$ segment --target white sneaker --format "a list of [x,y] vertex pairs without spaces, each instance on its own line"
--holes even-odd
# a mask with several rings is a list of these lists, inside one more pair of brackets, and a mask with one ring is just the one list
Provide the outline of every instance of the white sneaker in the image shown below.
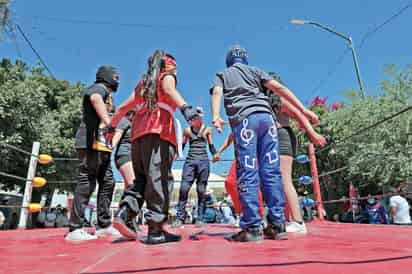
[[115,238],[119,238],[122,237],[122,236],[118,230],[111,225],[105,228],[98,228],[95,233],[95,234],[97,237],[110,236]]
[[286,232],[295,233],[307,233],[307,231],[305,223],[300,224],[300,223],[293,221],[286,224]]
[[82,228],[81,229],[77,229],[68,233],[65,237],[65,239],[66,241],[79,242],[93,240],[97,239],[97,236],[93,235],[92,235],[87,232]]

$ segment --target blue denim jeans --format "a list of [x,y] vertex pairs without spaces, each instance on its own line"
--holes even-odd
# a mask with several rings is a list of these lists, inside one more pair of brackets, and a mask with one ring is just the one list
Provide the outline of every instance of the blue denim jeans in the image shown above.
[[188,198],[189,192],[195,180],[196,182],[196,188],[198,199],[197,212],[199,220],[202,220],[205,209],[205,193],[209,176],[210,170],[210,164],[208,159],[204,160],[199,160],[187,159],[184,164],[182,175],[182,180],[179,193],[179,199],[177,207],[177,218],[183,222],[184,222],[186,215],[186,206]]
[[259,204],[258,199],[258,191],[262,191],[264,202],[268,209],[268,221],[282,223],[285,221],[284,214],[284,209],[285,201],[280,170],[280,162],[278,144],[277,128],[273,117],[270,113],[262,112],[256,112],[251,114],[240,123],[231,127],[235,137],[235,151],[237,163],[237,180],[239,197],[242,207],[243,214],[240,221],[240,226],[242,229],[260,226],[261,219],[258,213]]

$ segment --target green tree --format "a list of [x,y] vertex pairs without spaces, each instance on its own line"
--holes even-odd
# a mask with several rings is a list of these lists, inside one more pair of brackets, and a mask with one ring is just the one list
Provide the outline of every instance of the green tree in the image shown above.
[[[314,111],[320,114],[321,124],[316,129],[337,144],[328,146],[327,149],[318,150],[317,157],[317,162],[319,174],[347,167],[340,172],[322,177],[320,181],[322,186],[324,199],[335,199],[348,194],[349,183],[351,182],[360,189],[362,195],[369,193],[379,193],[388,185],[398,185],[403,182],[411,180],[412,174],[411,158],[412,154],[412,109],[384,123],[356,135],[355,133],[404,109],[412,104],[412,65],[405,71],[400,71],[393,66],[388,66],[386,70],[390,79],[382,82],[382,92],[378,95],[372,95],[364,99],[359,98],[356,91],[346,93],[347,101],[344,106],[333,112],[325,103],[313,106]],[[306,153],[308,141],[306,137],[300,136],[301,143],[299,150]],[[303,171],[308,174],[308,170],[298,166],[295,176],[301,176]]]
[[[66,81],[58,80],[44,74],[42,69],[38,67],[29,67],[21,61],[17,61],[13,64],[9,59],[3,59],[0,64],[0,142],[15,146],[31,152],[32,143],[38,140],[41,144],[40,149],[41,153],[46,153],[56,157],[75,157],[74,140],[75,132],[80,122],[81,92],[84,87],[81,83],[71,84]],[[0,144],[0,171],[19,176],[26,177],[29,157]],[[43,166],[39,165],[37,174],[45,177],[50,181],[73,180],[77,174],[75,162],[64,162],[56,161],[54,165]],[[22,186],[24,182],[20,182],[0,176],[0,183],[7,188],[13,188],[16,184]],[[71,189],[71,185],[66,184],[62,185],[49,184],[43,191],[51,190],[57,186],[64,189]]]
[[0,41],[4,32],[9,21],[10,14],[9,5],[10,0],[0,0]]

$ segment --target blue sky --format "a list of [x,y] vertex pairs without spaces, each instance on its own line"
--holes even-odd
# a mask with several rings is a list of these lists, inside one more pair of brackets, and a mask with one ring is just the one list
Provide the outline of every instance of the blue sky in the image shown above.
[[[210,101],[208,91],[216,71],[223,69],[226,50],[237,42],[249,50],[250,64],[279,73],[284,81],[304,103],[317,95],[328,96],[330,102],[343,99],[343,91],[358,87],[350,52],[346,54],[339,65],[334,66],[347,47],[345,41],[331,34],[311,26],[295,26],[288,23],[291,18],[307,19],[328,25],[343,33],[352,35],[356,47],[365,35],[409,3],[403,0],[381,1],[372,0],[322,1],[248,1],[217,0],[201,1],[122,1],[88,0],[56,1],[44,0],[32,1],[14,0],[11,4],[13,21],[19,24],[57,78],[88,83],[93,81],[96,68],[102,64],[110,64],[119,68],[121,81],[119,92],[115,96],[116,103],[121,103],[130,93],[145,69],[147,58],[154,49],[161,48],[170,52],[176,57],[178,64],[178,87],[187,101],[195,105],[200,104],[209,111]],[[410,34],[412,7],[367,38],[362,47],[357,49],[362,76],[368,93],[380,93],[380,80],[385,79],[384,64],[395,64],[402,68],[412,62],[412,41]],[[8,39],[0,44],[0,57],[19,58],[32,65],[39,61],[17,33],[17,40]],[[221,136],[216,136],[216,142],[219,146],[229,129]],[[232,152],[228,151],[224,156],[232,159]],[[331,69],[335,72],[330,77],[326,76]],[[210,123],[210,115],[206,115],[206,120]]]

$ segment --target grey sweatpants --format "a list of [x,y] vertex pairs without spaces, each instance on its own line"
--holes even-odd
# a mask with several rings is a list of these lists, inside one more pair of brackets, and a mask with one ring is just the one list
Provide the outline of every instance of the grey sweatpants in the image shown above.
[[145,200],[147,205],[147,212],[144,217],[148,223],[149,227],[159,227],[167,221],[169,206],[169,191],[174,182],[171,168],[173,162],[173,158],[175,154],[175,147],[170,143],[160,139],[160,135],[156,134],[151,134],[140,137],[132,142],[132,159],[135,176],[134,184],[130,186],[124,194],[122,200],[121,205],[126,203],[134,214],[138,214]]

